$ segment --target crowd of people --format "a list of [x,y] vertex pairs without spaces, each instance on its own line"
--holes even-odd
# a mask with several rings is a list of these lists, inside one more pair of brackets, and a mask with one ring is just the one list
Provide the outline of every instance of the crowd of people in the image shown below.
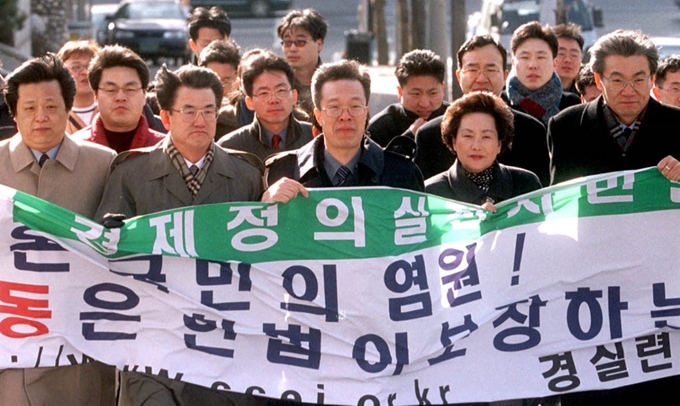
[[[101,47],[86,41],[69,41],[59,52],[31,59],[7,75],[0,121],[0,183],[43,198],[110,227],[118,227],[131,217],[186,206],[226,202],[255,201],[286,203],[314,187],[386,186],[426,192],[495,210],[495,203],[560,182],[593,174],[655,166],[669,180],[680,181],[680,139],[669,134],[680,116],[680,55],[659,62],[655,45],[641,32],[619,30],[601,37],[590,50],[590,62],[583,67],[583,40],[576,25],[551,27],[532,22],[520,26],[513,35],[510,52],[489,35],[472,37],[458,50],[456,78],[465,95],[451,103],[444,101],[446,65],[442,58],[429,50],[412,50],[397,63],[398,102],[369,115],[371,79],[366,69],[354,60],[322,64],[320,56],[327,30],[326,20],[314,9],[294,10],[282,18],[277,30],[284,55],[268,49],[254,49],[242,54],[232,39],[230,19],[221,8],[195,8],[189,23],[190,44],[195,61],[172,72],[163,66],[152,81],[146,62],[131,50],[117,45]],[[96,362],[68,367],[0,371],[0,391],[0,404],[41,404],[55,398],[68,405],[215,404],[266,404],[264,398],[217,391],[138,372],[116,372],[113,367]],[[562,405],[621,401],[640,390],[661,395],[672,386],[673,378],[612,391],[562,397]]]

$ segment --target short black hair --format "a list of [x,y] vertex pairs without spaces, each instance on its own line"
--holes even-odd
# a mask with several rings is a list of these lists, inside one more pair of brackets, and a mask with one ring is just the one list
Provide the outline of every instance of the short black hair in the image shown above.
[[553,27],[553,31],[559,40],[560,38],[573,40],[577,42],[582,52],[583,51],[584,43],[584,39],[581,33],[580,27],[576,23],[570,22],[566,24],[560,24]]
[[368,104],[370,96],[371,80],[369,73],[357,61],[351,60],[342,60],[338,62],[323,64],[316,69],[312,79],[312,96],[315,107],[320,110],[321,108],[320,104],[322,96],[321,91],[325,83],[334,81],[347,80],[355,80],[361,83],[367,103]]
[[657,87],[661,87],[664,83],[668,72],[674,73],[680,71],[680,54],[673,54],[662,60],[659,64],[656,71],[656,83]]
[[213,41],[201,51],[200,60],[200,66],[207,67],[207,64],[214,62],[218,63],[231,65],[236,71],[240,63],[241,58],[240,53],[240,48],[232,42],[218,41]]
[[624,30],[617,30],[599,38],[589,50],[591,59],[590,63],[594,72],[601,74],[604,72],[606,57],[614,55],[626,57],[635,56],[643,56],[647,59],[651,75],[656,72],[658,65],[658,51],[656,47],[649,37],[640,31]]
[[462,69],[462,61],[464,54],[470,51],[484,47],[488,45],[492,45],[496,47],[500,53],[502,60],[502,69],[505,70],[507,65],[507,51],[501,43],[489,35],[477,35],[479,36],[474,36],[467,40],[459,49],[457,53],[457,61],[458,69]]
[[301,28],[307,31],[314,41],[321,39],[323,41],[325,38],[327,33],[328,25],[326,21],[319,12],[311,8],[301,10],[292,10],[282,18],[277,28],[277,34],[280,39],[282,39],[287,31],[293,28]]
[[4,98],[12,116],[16,117],[19,87],[23,84],[31,84],[55,81],[59,84],[66,111],[70,111],[72,107],[76,91],[75,81],[60,59],[54,53],[47,53],[46,55],[28,60],[18,67],[6,77],[7,84],[4,92]]
[[587,87],[590,86],[596,86],[594,75],[591,65],[587,64],[583,64],[580,69],[577,77],[575,83],[576,88],[580,94],[584,94]]
[[140,80],[142,89],[147,89],[150,74],[147,63],[137,54],[128,48],[118,45],[106,46],[99,50],[92,60],[88,69],[88,80],[92,89],[96,92],[99,86],[104,69],[119,67],[125,67],[130,68],[136,71]]
[[551,27],[548,25],[541,26],[540,22],[534,21],[522,25],[515,30],[511,39],[511,48],[513,55],[516,54],[518,48],[526,41],[530,39],[538,39],[547,43],[552,53],[553,59],[557,56],[559,45],[557,37]]
[[156,84],[155,88],[158,104],[162,110],[171,111],[174,105],[178,89],[183,86],[193,89],[204,89],[208,88],[212,90],[215,96],[215,104],[218,109],[220,108],[223,94],[223,86],[218,76],[211,70],[204,67],[200,67],[192,65],[185,65],[173,72],[169,70],[164,64],[157,73],[155,78]]
[[395,75],[401,87],[405,85],[411,77],[424,76],[431,76],[436,78],[440,83],[444,83],[446,72],[446,65],[438,55],[429,50],[414,50],[402,56],[395,70]]
[[270,54],[264,54],[252,59],[245,70],[243,71],[242,78],[243,87],[247,95],[251,97],[253,96],[253,84],[256,78],[267,71],[279,71],[285,74],[291,87],[293,86],[295,79],[294,70],[284,59],[276,55]]
[[213,28],[218,30],[224,37],[230,37],[232,28],[230,20],[226,12],[218,6],[214,6],[209,9],[202,7],[198,7],[194,9],[188,24],[190,38],[194,41],[196,41],[198,37],[199,28]]

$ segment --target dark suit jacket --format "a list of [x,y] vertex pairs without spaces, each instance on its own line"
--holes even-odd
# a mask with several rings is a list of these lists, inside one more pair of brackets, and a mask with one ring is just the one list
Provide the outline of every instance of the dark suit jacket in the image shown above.
[[[550,151],[552,147],[548,141],[545,128],[541,122],[525,113],[512,110],[514,117],[515,132],[512,148],[502,152],[497,158],[500,163],[525,169],[535,173],[540,179],[542,184],[548,186],[551,180],[551,157]],[[441,129],[441,123],[444,117],[439,117],[422,126],[416,133],[417,152],[415,161],[426,179],[436,174],[447,170],[455,160],[455,154],[442,142]]]
[[[387,107],[372,117],[367,128],[368,133],[370,138],[382,147],[386,147],[393,138],[402,135],[412,138],[416,137],[408,128],[419,118],[418,115],[405,109],[402,104],[398,103]],[[450,104],[447,102],[443,102],[442,106],[433,112],[428,119],[429,121],[444,114]]]
[[197,195],[192,196],[181,174],[173,164],[169,156],[163,149],[167,140],[152,147],[128,151],[118,155],[111,165],[111,173],[95,218],[100,222],[106,213],[123,213],[127,218],[182,207],[205,204],[230,202],[259,201],[263,188],[261,170],[246,160],[238,157],[242,152],[227,151],[213,144],[214,158],[207,172],[206,177]]
[[488,193],[481,189],[465,175],[465,170],[457,159],[449,170],[429,178],[425,183],[425,191],[430,194],[462,202],[479,205],[483,204],[490,197],[495,203],[536,190],[541,189],[541,183],[535,174],[520,168],[494,163],[493,168],[493,178]]
[[680,159],[680,135],[677,127],[680,122],[680,109],[662,104],[650,98],[640,127],[625,155],[611,135],[604,118],[602,108],[603,98],[601,96],[591,102],[570,108],[553,117],[549,123],[548,132],[554,142],[553,161],[555,168],[555,183],[579,177],[622,170],[638,169],[655,165],[668,154]]
[[287,150],[298,149],[313,139],[312,130],[312,124],[298,121],[291,114],[286,136],[286,143],[278,150],[272,149],[269,145],[269,141],[256,116],[254,120],[251,124],[236,130],[220,138],[217,144],[221,147],[244,151],[255,155],[264,162],[268,156]]
[[[399,154],[384,150],[368,138],[364,137],[361,156],[357,165],[357,172],[345,186],[386,186],[407,189],[417,191],[423,191],[423,180],[422,175],[416,165],[408,158]],[[323,135],[320,135],[311,142],[297,150],[280,153],[269,158],[265,163],[267,169],[265,176],[267,186],[271,185],[283,177],[287,177],[298,181],[306,187],[334,187],[326,172],[323,161],[325,145]]]

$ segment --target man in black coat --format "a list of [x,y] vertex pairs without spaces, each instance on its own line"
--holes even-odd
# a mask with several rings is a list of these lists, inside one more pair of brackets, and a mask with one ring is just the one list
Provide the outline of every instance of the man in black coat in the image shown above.
[[337,63],[321,65],[314,75],[312,85],[315,117],[323,130],[322,134],[313,141],[298,150],[280,153],[269,158],[265,164],[267,168],[266,181],[268,187],[261,200],[267,202],[286,202],[301,194],[308,197],[307,187],[368,186],[387,186],[422,191],[424,187],[421,173],[409,157],[384,150],[365,136],[370,90],[370,76],[356,61],[342,61]]
[[242,75],[242,86],[246,93],[245,102],[248,108],[256,113],[252,123],[223,136],[217,143],[220,147],[245,151],[255,155],[263,161],[269,156],[278,152],[300,148],[307,143],[312,140],[312,124],[298,121],[293,115],[293,111],[298,95],[297,90],[292,89],[295,78],[293,68],[282,58],[272,54],[264,54],[250,61]]
[[[456,77],[465,95],[474,91],[486,91],[500,96],[508,73],[505,68],[507,61],[507,52],[504,47],[490,36],[475,36],[462,45],[457,54],[458,67]],[[515,131],[512,148],[506,150],[498,156],[499,163],[520,167],[536,174],[543,185],[548,186],[551,180],[550,147],[545,128],[537,119],[513,109]],[[415,161],[426,179],[439,173],[448,170],[455,160],[455,156],[443,143],[441,133],[442,116],[425,123],[416,133],[417,154]]]
[[392,104],[372,117],[368,126],[368,132],[371,139],[385,148],[393,138],[399,136],[406,136],[413,139],[419,127],[444,113],[449,104],[443,101],[444,91],[446,66],[439,56],[428,50],[414,50],[404,55],[399,62],[395,70],[395,75],[399,84],[397,88],[400,103]]
[[[602,95],[589,103],[568,109],[552,118],[548,128],[554,142],[555,182],[601,173],[656,166],[665,177],[676,181],[680,179],[680,163],[674,157],[680,156],[680,139],[677,135],[677,124],[680,120],[680,109],[660,104],[649,97],[658,61],[658,54],[655,46],[643,33],[619,30],[600,38],[589,51],[597,87],[602,90]],[[584,405],[617,405],[624,404],[631,399],[643,399],[650,404],[664,404],[676,394],[680,376],[674,376],[609,390],[592,391],[562,395],[561,406]]]
[[656,166],[670,180],[680,180],[680,166],[674,157],[680,156],[680,138],[674,133],[680,118],[680,109],[661,104],[649,96],[658,62],[658,53],[653,43],[643,34],[630,31],[618,31],[600,38],[590,51],[596,86],[602,90],[602,95],[589,103],[573,107],[564,111],[551,119],[548,129],[554,143],[553,161],[555,168],[555,181],[559,182],[579,177],[608,172]]
[[561,81],[555,70],[554,60],[557,56],[559,44],[557,36],[549,26],[541,26],[539,22],[534,21],[523,25],[516,29],[511,40],[512,60],[512,70],[507,80],[507,94],[511,107],[531,115],[547,125],[550,118],[566,108],[580,103],[580,97],[572,93],[563,91]]

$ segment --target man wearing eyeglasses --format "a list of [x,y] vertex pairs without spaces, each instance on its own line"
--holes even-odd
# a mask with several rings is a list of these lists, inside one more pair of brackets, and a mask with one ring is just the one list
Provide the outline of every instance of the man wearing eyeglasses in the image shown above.
[[169,131],[168,136],[156,145],[119,154],[112,164],[112,172],[96,216],[97,220],[103,220],[106,213],[119,214],[127,218],[174,208],[213,203],[259,200],[262,191],[261,162],[250,154],[223,150],[214,143],[216,117],[222,98],[222,85],[216,74],[206,68],[186,65],[173,73],[162,67],[156,75],[157,98],[161,108],[161,118]]
[[328,25],[324,18],[314,9],[309,8],[304,10],[293,10],[283,17],[277,29],[277,34],[281,41],[284,57],[293,68],[295,73],[295,82],[293,86],[298,93],[298,105],[311,116],[314,106],[311,91],[311,81],[317,67],[322,64],[320,54],[323,47]]
[[[0,183],[59,205],[88,218],[93,218],[104,189],[114,151],[96,144],[74,140],[65,133],[67,119],[76,91],[76,86],[69,72],[55,55],[49,53],[45,56],[29,60],[13,71],[8,77],[4,95],[7,105],[17,124],[19,132],[11,138],[0,142]],[[62,404],[79,406],[100,405],[113,406],[115,402],[115,368],[95,361],[64,367],[15,369],[0,370],[0,405]],[[37,268],[39,276],[51,270],[43,268]]]
[[[456,77],[464,94],[477,91],[489,92],[502,97],[505,80],[508,76],[507,65],[507,50],[497,41],[488,35],[472,37],[461,46],[457,54],[458,67]],[[499,162],[507,165],[516,166],[534,172],[545,186],[550,185],[550,155],[545,126],[532,116],[513,109],[515,131],[512,147],[502,152],[498,157]],[[455,160],[455,156],[442,141],[441,130],[442,116],[430,120],[416,131],[417,154],[415,161],[426,179],[448,169]]]
[[97,143],[111,148],[120,153],[132,149],[154,145],[164,138],[165,134],[151,129],[147,120],[148,115],[144,113],[146,102],[146,87],[149,81],[149,70],[144,60],[135,53],[127,48],[116,45],[103,47],[96,55],[88,71],[88,78],[98,106],[99,112],[94,118],[91,126],[85,128],[72,135],[77,138]]
[[285,60],[277,56],[264,54],[251,61],[242,76],[243,87],[246,93],[245,102],[248,108],[256,113],[252,124],[227,134],[217,142],[222,147],[244,151],[254,154],[263,161],[270,155],[283,151],[300,148],[313,138],[311,124],[298,121],[292,114],[294,106],[298,96],[296,90],[291,87],[295,79],[293,70]]
[[596,84],[603,94],[591,102],[572,107],[553,117],[548,125],[548,131],[554,143],[553,162],[555,169],[555,181],[559,182],[583,176],[609,172],[657,166],[663,175],[672,180],[680,180],[680,166],[675,158],[680,156],[680,137],[675,136],[674,129],[680,121],[680,110],[660,103],[650,97],[658,61],[658,52],[651,40],[640,32],[619,30],[600,38],[589,51]]
[[298,150],[284,152],[269,158],[265,164],[267,168],[266,179],[268,187],[261,200],[269,202],[286,202],[301,194],[306,197],[308,187],[373,186],[389,186],[419,191],[423,191],[423,177],[411,158],[389,151],[385,151],[366,136],[366,123],[369,111],[367,106],[370,94],[370,76],[357,62],[345,60],[337,63],[325,64],[318,68],[312,81],[315,117],[323,130],[322,134]]
[[76,93],[72,109],[70,110],[66,129],[67,133],[71,134],[89,125],[98,111],[95,99],[87,77],[88,65],[100,48],[94,41],[68,41],[62,47],[57,54],[75,81],[76,87]]
[[653,93],[656,99],[662,103],[680,108],[680,55],[675,54],[668,57],[661,61],[656,71],[655,83],[653,89]]

